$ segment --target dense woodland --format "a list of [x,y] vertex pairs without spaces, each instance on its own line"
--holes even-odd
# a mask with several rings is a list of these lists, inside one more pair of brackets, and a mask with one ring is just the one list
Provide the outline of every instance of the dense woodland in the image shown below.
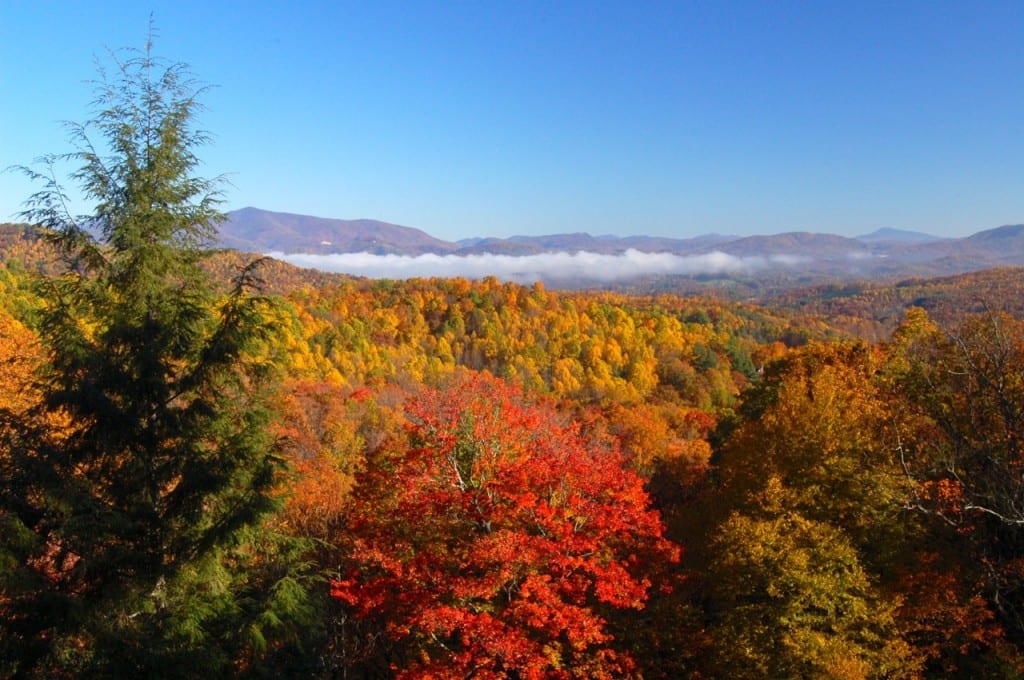
[[[196,94],[180,66],[162,67],[146,50],[121,64],[92,125],[75,130],[77,179],[98,207],[87,223],[65,214],[44,173],[22,224],[0,229],[0,677],[807,678],[1017,677],[1024,674],[1024,331],[1019,303],[1024,271],[1006,269],[946,280],[822,288],[759,305],[695,296],[556,291],[485,280],[370,281],[310,272],[205,246],[217,222],[216,186],[192,177],[203,136],[189,127]],[[87,133],[107,140],[109,156],[95,152]]]

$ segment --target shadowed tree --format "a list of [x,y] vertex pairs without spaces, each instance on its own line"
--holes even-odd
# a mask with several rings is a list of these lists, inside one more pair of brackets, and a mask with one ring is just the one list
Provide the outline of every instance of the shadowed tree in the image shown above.
[[908,478],[914,482],[915,493],[909,504],[934,520],[934,530],[956,544],[965,558],[961,571],[987,583],[984,594],[1011,638],[1018,642],[1024,635],[1024,474],[1024,323],[1001,312],[966,316],[954,327],[945,330],[932,321],[923,310],[913,309],[896,332],[890,372],[894,394],[904,410],[898,454]]
[[[248,666],[272,630],[280,630],[303,605],[303,588],[268,555],[269,538],[253,538],[261,517],[275,507],[271,492],[280,463],[262,396],[267,378],[251,351],[270,332],[262,317],[267,300],[254,292],[253,265],[239,273],[229,294],[219,297],[199,266],[218,222],[219,181],[196,177],[197,150],[208,138],[192,126],[202,92],[185,66],[155,59],[149,40],[144,50],[113,57],[113,73],[100,72],[92,121],[69,127],[73,152],[43,159],[44,172],[21,168],[43,187],[27,201],[24,218],[41,226],[67,263],[65,273],[39,281],[45,304],[38,329],[45,363],[38,379],[39,401],[30,417],[2,412],[5,455],[0,461],[0,548],[5,556],[0,583],[0,674],[32,677],[62,674],[145,677],[224,673]],[[67,161],[78,167],[69,176],[95,211],[85,216],[71,216],[55,167]],[[71,425],[58,436],[44,425],[56,414]]]

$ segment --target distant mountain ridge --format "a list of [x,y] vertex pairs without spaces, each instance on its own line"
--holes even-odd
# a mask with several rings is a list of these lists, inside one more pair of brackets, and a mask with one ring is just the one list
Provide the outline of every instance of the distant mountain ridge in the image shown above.
[[259,252],[276,251],[280,252],[325,254],[329,253],[366,252],[381,254],[417,255],[428,253],[446,253],[457,249],[456,245],[433,237],[420,230],[368,219],[344,220],[268,211],[248,207],[227,213],[228,220],[220,226],[219,241],[222,246],[239,250]]
[[1015,251],[1024,247],[1024,225],[1009,225],[979,232],[964,239],[968,243],[997,252]]
[[856,240],[866,243],[892,242],[907,243],[927,243],[944,240],[945,239],[921,232],[904,230],[886,227],[867,234],[856,237]]
[[[669,253],[685,257],[720,253],[737,258],[764,260],[763,267],[813,277],[885,277],[946,275],[1008,265],[1024,265],[1024,225],[1009,225],[983,231],[965,238],[941,238],[920,232],[886,228],[854,238],[816,232],[797,232],[743,237],[711,234],[690,238],[593,236],[587,233],[568,233],[537,236],[486,237],[463,240],[457,243],[438,239],[418,229],[368,219],[344,220],[268,211],[250,207],[230,212],[220,229],[220,246],[252,252],[302,254],[370,253],[376,255],[489,255],[526,256],[552,252],[624,254],[631,250],[652,253]],[[793,271],[798,262],[800,272]]]

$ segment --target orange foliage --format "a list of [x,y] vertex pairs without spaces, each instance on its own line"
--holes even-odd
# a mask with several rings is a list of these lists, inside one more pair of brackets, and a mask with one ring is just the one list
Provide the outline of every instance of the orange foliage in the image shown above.
[[400,414],[385,404],[400,398],[387,390],[376,394],[364,386],[351,391],[328,383],[313,383],[300,381],[286,385],[278,407],[280,418],[277,430],[291,459],[293,473],[282,491],[286,501],[278,521],[293,534],[327,540],[339,524],[358,472],[364,468],[366,455],[379,447],[389,434],[400,429]]
[[40,347],[35,334],[5,312],[0,311],[0,371],[3,375],[0,385],[0,409],[6,409],[16,414],[22,413],[39,398],[32,385],[34,373],[42,359]]

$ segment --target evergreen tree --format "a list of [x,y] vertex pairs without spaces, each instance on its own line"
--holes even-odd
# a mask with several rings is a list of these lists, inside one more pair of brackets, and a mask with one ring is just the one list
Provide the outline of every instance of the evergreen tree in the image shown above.
[[[208,675],[249,668],[269,629],[282,628],[303,602],[303,588],[269,552],[269,539],[255,530],[274,505],[272,490],[282,460],[267,427],[269,410],[262,403],[269,376],[259,370],[253,348],[270,333],[262,312],[268,300],[256,293],[253,265],[240,272],[229,294],[219,296],[200,266],[221,216],[218,210],[220,181],[198,178],[196,150],[208,137],[193,127],[202,91],[185,66],[156,59],[149,40],[144,50],[111,56],[117,68],[110,75],[101,69],[93,120],[70,128],[74,152],[44,159],[48,173],[22,168],[44,186],[28,200],[24,218],[42,226],[68,265],[65,273],[39,282],[46,304],[38,330],[47,355],[40,379],[41,400],[31,417],[2,412],[0,468],[0,659],[0,674],[31,677],[63,674],[141,677]],[[91,215],[72,217],[53,168],[66,160],[79,166],[70,176],[95,208]]]

